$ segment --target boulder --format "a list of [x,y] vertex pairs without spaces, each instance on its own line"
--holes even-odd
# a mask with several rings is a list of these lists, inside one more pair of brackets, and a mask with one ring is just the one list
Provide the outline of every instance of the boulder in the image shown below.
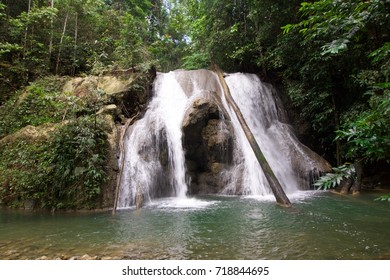
[[331,172],[332,166],[322,157],[304,145],[299,142],[299,149],[294,149],[290,154],[291,162],[301,189],[310,189],[313,183],[321,176],[325,173]]
[[11,144],[21,139],[30,143],[35,142],[43,141],[47,139],[49,137],[49,133],[55,130],[61,126],[67,123],[65,120],[64,122],[56,124],[47,123],[39,126],[35,126],[29,125],[23,128],[12,134],[10,134],[0,139],[0,146],[8,144]]

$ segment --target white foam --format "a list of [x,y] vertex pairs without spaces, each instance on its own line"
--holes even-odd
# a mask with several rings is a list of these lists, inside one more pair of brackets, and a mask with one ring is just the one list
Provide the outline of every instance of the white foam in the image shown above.
[[153,200],[150,204],[149,202],[148,207],[153,207],[161,209],[181,209],[185,210],[187,209],[189,210],[204,209],[219,203],[219,201],[207,201],[194,198],[178,198],[175,197],[171,198]]
[[[323,191],[320,191],[314,190],[312,191],[296,191],[292,193],[287,194],[287,195],[289,199],[292,203],[297,203],[302,202],[310,198],[315,197],[321,194],[323,194]],[[244,199],[253,199],[259,201],[271,202],[275,202],[276,200],[274,196],[275,195],[269,194],[271,195],[263,195],[265,196],[259,195],[248,195],[241,197]]]

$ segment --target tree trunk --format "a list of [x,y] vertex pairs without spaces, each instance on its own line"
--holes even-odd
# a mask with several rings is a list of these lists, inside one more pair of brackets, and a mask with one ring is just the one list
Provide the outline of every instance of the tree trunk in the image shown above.
[[[51,18],[50,27],[50,38],[49,42],[48,59],[49,64],[50,66],[51,54],[52,56],[53,42],[53,35],[54,37],[53,26],[54,22],[53,18]],[[54,0],[51,0],[50,2],[50,6],[53,10],[54,6]]]
[[344,178],[340,183],[340,193],[343,194],[348,194],[351,188],[353,181],[352,179],[348,178]]
[[[24,50],[23,57],[25,57],[27,52],[27,45],[28,29],[28,23],[26,22],[25,32],[24,37]],[[27,15],[29,16],[30,14],[32,2],[32,0],[29,0],[28,2],[28,6]]]
[[213,69],[217,74],[222,85],[225,96],[228,103],[231,107],[235,113],[247,138],[260,165],[270,185],[272,191],[278,203],[284,206],[289,207],[292,205],[285,193],[280,183],[269,165],[260,148],[254,136],[246,122],[239,108],[232,97],[229,89],[224,78],[221,70],[215,65],[214,65]]
[[55,72],[57,76],[58,72],[60,62],[61,54],[61,50],[67,26],[68,17],[69,15],[69,11],[68,11],[65,18],[64,23],[63,30],[60,41],[59,46],[58,54],[56,63],[56,67]]
[[359,194],[361,190],[362,175],[363,171],[363,167],[362,160],[360,159],[356,159],[358,160],[355,160],[354,164],[356,175],[356,179],[353,185],[352,186],[352,194]]
[[[332,93],[332,106],[334,117],[335,127],[336,131],[340,129],[340,125],[339,116],[337,110],[336,101],[334,93]],[[339,139],[336,139],[336,160],[337,166],[340,166],[342,161],[341,160],[341,144]]]
[[75,24],[74,41],[73,59],[72,74],[74,77],[76,70],[76,60],[77,48],[78,30],[78,13],[76,12]]
[[259,47],[259,52],[261,63],[261,68],[263,79],[268,79],[267,71],[266,68],[264,58],[263,50],[261,44]]

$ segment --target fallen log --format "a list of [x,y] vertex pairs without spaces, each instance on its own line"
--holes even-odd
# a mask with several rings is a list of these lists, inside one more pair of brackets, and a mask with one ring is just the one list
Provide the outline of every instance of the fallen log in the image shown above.
[[232,97],[228,86],[224,78],[224,73],[217,67],[219,66],[214,65],[212,70],[217,74],[223,89],[228,105],[232,108],[236,115],[255,155],[268,181],[272,191],[275,197],[277,202],[283,206],[291,207],[291,203],[284,191],[280,183],[272,170],[260,148],[252,132],[246,122],[238,106]]

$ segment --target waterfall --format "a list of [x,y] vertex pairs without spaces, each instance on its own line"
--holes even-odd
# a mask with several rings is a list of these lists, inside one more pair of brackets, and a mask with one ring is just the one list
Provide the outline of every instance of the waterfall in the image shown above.
[[184,153],[181,143],[182,134],[181,127],[181,122],[186,106],[188,98],[176,80],[173,72],[166,74],[160,74],[156,79],[154,86],[154,96],[149,105],[144,117],[133,125],[127,134],[124,143],[126,148],[125,157],[125,164],[119,198],[119,207],[127,207],[134,204],[137,192],[140,191],[145,196],[146,201],[158,196],[172,196],[185,197],[187,190],[187,185],[185,181],[185,170]]
[[[237,73],[226,76],[226,80],[233,98],[239,107],[259,146],[276,176],[286,193],[292,193],[299,189],[290,158],[290,145],[285,140],[285,135],[289,135],[292,131],[285,123],[281,122],[275,98],[273,94],[272,87],[261,82],[257,75],[249,74]],[[253,195],[264,195],[271,194],[269,184],[249,144],[238,120],[225,101],[225,105],[229,110],[229,114],[232,119],[235,131],[239,131],[237,140],[242,151],[244,160],[236,156],[236,166],[243,164],[243,193]]]
[[[215,192],[222,194],[266,195],[271,194],[271,190],[235,115],[226,103],[221,85],[216,74],[207,70],[184,71],[179,70],[167,73],[159,73],[154,83],[153,96],[143,118],[139,120],[129,129],[125,138],[125,162],[118,204],[120,208],[134,205],[137,193],[141,193],[146,201],[161,197],[186,197],[188,190],[195,194],[200,189],[193,186],[218,182]],[[286,193],[292,193],[300,189],[307,189],[308,181],[306,177],[309,173],[323,170],[326,162],[299,142],[284,117],[273,88],[269,85],[262,83],[258,77],[251,74],[235,73],[227,75],[226,80],[232,95],[245,118],[267,160]],[[217,156],[211,157],[205,138],[205,131],[217,123],[218,131],[208,137],[221,141],[230,136],[233,141],[217,142],[222,154],[230,150],[233,156]],[[198,137],[194,151],[190,151],[197,162],[188,159],[190,144],[185,151],[182,139],[192,139]],[[183,135],[183,122],[184,118],[190,118],[188,122],[198,130],[190,131]],[[193,113],[195,109],[202,111],[200,117]],[[185,166],[190,164],[198,166],[192,170]],[[210,119],[204,118],[208,113]],[[209,110],[205,113],[205,107]],[[206,161],[217,161],[211,163]]]

